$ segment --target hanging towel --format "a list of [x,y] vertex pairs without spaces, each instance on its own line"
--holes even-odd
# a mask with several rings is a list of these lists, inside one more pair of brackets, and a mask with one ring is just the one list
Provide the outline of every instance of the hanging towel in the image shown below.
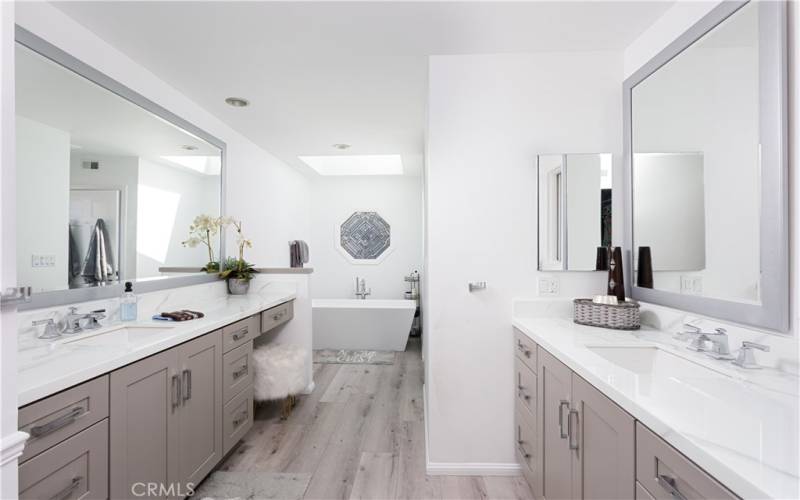
[[106,282],[114,279],[114,275],[113,256],[107,231],[104,220],[100,218],[96,221],[92,233],[87,254],[84,259],[83,267],[81,275],[90,280],[96,282]]
[[309,263],[309,251],[308,246],[305,241],[299,240],[294,240],[289,243],[290,249],[290,266],[294,268],[302,268],[304,263]]
[[302,240],[295,240],[299,248],[299,255],[301,264],[309,263],[309,250],[308,246],[306,242]]

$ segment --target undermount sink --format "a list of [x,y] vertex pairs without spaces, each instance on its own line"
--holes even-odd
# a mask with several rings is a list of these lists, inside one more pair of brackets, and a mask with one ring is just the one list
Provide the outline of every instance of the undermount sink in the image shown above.
[[141,324],[137,325],[122,325],[85,332],[74,336],[58,340],[57,343],[73,346],[124,346],[132,344],[139,344],[157,340],[172,329],[173,325],[152,325]]
[[690,378],[698,378],[727,376],[723,374],[655,346],[588,346],[589,350],[616,365],[638,375],[652,375],[656,373],[661,373],[671,375],[679,374],[683,377]]

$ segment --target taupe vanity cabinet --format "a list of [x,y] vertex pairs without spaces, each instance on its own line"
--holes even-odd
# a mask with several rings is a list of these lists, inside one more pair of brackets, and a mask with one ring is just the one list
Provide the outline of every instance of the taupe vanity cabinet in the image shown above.
[[604,498],[625,499],[634,497],[634,420],[625,412],[545,350],[538,348],[540,428],[542,445],[540,482],[537,493],[541,498],[561,499],[568,498]]
[[564,364],[521,332],[515,329],[515,389],[517,396],[515,403],[517,454],[521,469],[537,500],[588,499],[648,499],[700,498],[733,499],[737,497],[643,425]]
[[186,483],[198,484],[222,457],[221,394],[222,368],[222,346],[221,331],[216,331],[120,369],[111,374],[110,418],[111,422],[110,443],[110,473],[111,495],[114,499],[131,497],[134,483],[158,483],[186,490]]

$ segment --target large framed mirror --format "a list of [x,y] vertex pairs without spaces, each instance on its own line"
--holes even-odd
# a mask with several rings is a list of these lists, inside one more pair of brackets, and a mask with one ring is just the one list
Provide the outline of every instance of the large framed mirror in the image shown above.
[[[121,282],[133,281],[141,291],[215,279],[199,270],[210,261],[210,253],[218,260],[223,253],[221,233],[213,236],[208,246],[186,244],[194,219],[203,214],[217,219],[222,213],[224,143],[21,28],[17,27],[15,48],[17,195],[17,283],[31,287],[33,300],[24,307],[39,307],[105,297],[120,293]],[[193,276],[170,276],[167,270],[176,268],[193,268],[199,271]]]
[[789,330],[789,273],[787,164],[786,2],[723,2],[624,83],[624,119],[626,175],[626,228],[627,274],[633,298],[781,332]]

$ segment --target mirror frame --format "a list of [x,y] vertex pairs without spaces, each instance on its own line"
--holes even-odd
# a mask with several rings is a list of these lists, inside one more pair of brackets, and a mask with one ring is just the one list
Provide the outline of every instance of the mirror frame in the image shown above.
[[740,0],[733,0],[721,3],[624,81],[623,90],[625,225],[625,253],[626,285],[633,299],[683,310],[729,321],[786,333],[789,329],[790,280],[789,271],[788,137],[787,28],[787,5],[785,1],[759,2],[759,140],[761,147],[760,234],[761,304],[751,304],[637,287],[633,279],[633,201],[632,180],[633,157],[632,146],[632,89],[749,2]]
[[[225,214],[226,158],[227,146],[224,142],[119,82],[111,78],[59,48],[18,25],[15,25],[15,42],[29,49],[147,111],[161,119],[204,141],[220,149],[221,159],[220,184],[220,215]],[[29,310],[75,303],[119,297],[123,293],[125,281],[135,282],[136,293],[142,293],[217,281],[216,274],[199,274],[199,266],[198,273],[188,276],[169,276],[139,279],[121,276],[120,282],[109,285],[84,288],[57,290],[32,294],[30,302],[20,303],[17,310]],[[225,257],[225,233],[223,228],[220,232],[219,246],[221,262]]]

